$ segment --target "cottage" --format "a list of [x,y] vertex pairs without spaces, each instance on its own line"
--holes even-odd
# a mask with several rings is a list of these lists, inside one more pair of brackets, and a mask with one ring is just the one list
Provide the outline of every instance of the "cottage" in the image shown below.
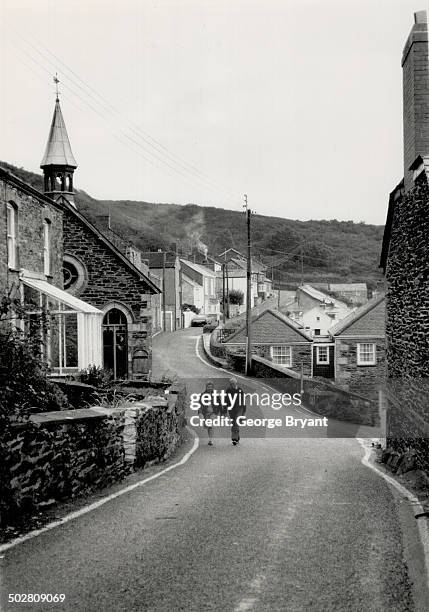
[[158,286],[131,262],[111,241],[77,210],[73,191],[73,175],[77,165],[72,152],[59,101],[57,97],[49,135],[41,165],[44,175],[45,194],[62,209],[64,288],[70,296],[84,300],[102,313],[102,363],[106,369],[111,370],[115,378],[127,378],[136,379],[148,377],[151,370],[152,332],[152,296],[160,293]]
[[[384,382],[385,377],[386,357],[385,324],[385,297],[381,295],[372,299],[331,328],[329,333],[334,343],[335,367],[334,371],[335,383],[339,386],[349,391],[375,400],[378,392]],[[319,362],[331,358],[327,351],[316,345],[315,349],[318,353]]]
[[[268,309],[255,318],[252,323],[252,347],[255,353],[262,357],[272,360],[276,364],[300,373],[302,368],[304,374],[310,376],[312,369],[312,337],[304,331],[302,327],[288,317],[276,310]],[[232,351],[244,350],[246,345],[246,329],[244,325],[230,336],[224,345]]]

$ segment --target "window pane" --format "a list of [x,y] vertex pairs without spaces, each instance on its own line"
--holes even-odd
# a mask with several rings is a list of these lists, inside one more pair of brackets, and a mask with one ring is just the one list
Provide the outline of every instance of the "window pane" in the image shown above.
[[78,340],[77,319],[77,315],[73,314],[68,314],[64,316],[63,334],[64,336],[63,342],[65,349],[65,367],[78,367]]

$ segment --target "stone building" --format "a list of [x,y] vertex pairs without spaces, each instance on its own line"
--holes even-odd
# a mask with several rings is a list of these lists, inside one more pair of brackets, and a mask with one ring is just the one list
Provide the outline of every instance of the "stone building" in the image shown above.
[[429,447],[427,440],[429,434],[428,393],[429,359],[429,193],[428,177],[429,155],[429,46],[428,19],[425,11],[415,13],[415,22],[405,45],[402,60],[403,75],[404,125],[404,177],[390,195],[380,264],[384,271],[387,281],[387,317],[386,324],[387,352],[388,442],[389,446],[401,451],[411,447],[417,451],[420,466],[429,467]]
[[101,328],[102,314],[101,310],[63,290],[63,207],[0,167],[0,182],[2,198],[0,208],[0,296],[15,303],[6,324],[13,324],[25,332],[32,332],[40,335],[40,344],[43,358],[48,364],[52,375],[72,374],[91,365],[102,366]]
[[68,293],[86,301],[103,313],[102,330],[102,362],[105,368],[113,371],[115,378],[128,378],[133,379],[146,378],[151,371],[152,333],[152,298],[160,293],[158,286],[131,262],[124,253],[75,208],[73,186],[73,173],[77,166],[71,148],[59,102],[57,98],[45,153],[41,165],[44,174],[46,195],[53,199],[63,210],[63,254],[64,288]]
[[334,355],[334,371],[335,383],[346,390],[376,401],[379,391],[384,385],[386,369],[385,312],[385,297],[381,295],[372,299],[331,328],[329,332],[331,337],[335,344]]
[[[302,367],[304,375],[311,376],[312,372],[312,337],[307,333],[296,323],[288,317],[276,310],[268,309],[255,318],[252,323],[252,350],[259,356],[271,360],[276,364],[300,373]],[[244,351],[246,346],[246,327],[243,326],[230,336],[223,345],[233,352],[239,350]]]

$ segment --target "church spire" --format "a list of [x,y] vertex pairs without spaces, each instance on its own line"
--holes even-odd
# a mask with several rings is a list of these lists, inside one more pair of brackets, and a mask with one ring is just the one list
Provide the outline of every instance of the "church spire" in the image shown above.
[[56,85],[56,96],[55,107],[45,152],[42,160],[40,166],[43,169],[45,181],[45,193],[55,199],[62,195],[73,203],[74,198],[73,185],[73,172],[77,168],[77,164],[73,155],[61,109],[59,99],[58,85],[59,81],[57,75],[53,78]]

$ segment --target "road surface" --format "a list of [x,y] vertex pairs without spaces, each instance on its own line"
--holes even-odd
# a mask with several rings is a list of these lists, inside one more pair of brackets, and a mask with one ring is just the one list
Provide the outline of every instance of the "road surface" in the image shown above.
[[[65,593],[65,603],[37,606],[9,604],[6,610],[140,611],[267,611],[404,611],[421,609],[412,588],[414,567],[408,563],[410,543],[416,535],[406,523],[409,512],[396,491],[372,471],[362,465],[362,449],[354,439],[330,439],[322,435],[266,435],[261,431],[256,435],[245,435],[235,448],[227,437],[218,437],[213,447],[207,446],[203,431],[199,447],[187,463],[79,518],[17,546],[6,553],[4,577],[6,593]],[[200,391],[204,380],[228,376],[199,360],[195,348],[199,330],[190,330],[156,337],[154,367],[179,374]],[[415,563],[421,562],[419,544],[415,539],[413,553]],[[261,389],[264,381],[252,381],[246,386]],[[251,408],[249,414],[261,414],[261,408]],[[298,409],[289,414],[305,415]]]

